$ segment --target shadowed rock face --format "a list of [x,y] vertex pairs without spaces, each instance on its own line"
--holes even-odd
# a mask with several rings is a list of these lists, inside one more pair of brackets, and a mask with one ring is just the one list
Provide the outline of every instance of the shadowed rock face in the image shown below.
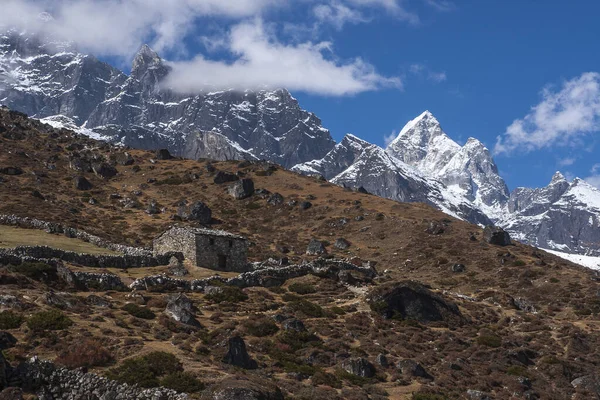
[[0,35],[0,89],[0,98],[9,107],[39,118],[61,115],[72,119],[74,125],[96,130],[108,140],[143,149],[165,148],[175,155],[188,158],[237,159],[265,159],[290,167],[296,164],[323,157],[334,145],[332,138],[316,116],[300,108],[297,101],[284,89],[269,91],[208,91],[194,95],[176,93],[161,86],[171,69],[149,46],[143,46],[136,56],[129,76],[91,56],[81,54],[68,44],[49,44],[32,35],[23,35],[13,31]]
[[245,343],[241,337],[236,336],[229,339],[228,346],[229,346],[228,351],[223,360],[224,363],[232,365],[246,369],[256,369],[257,365],[256,361],[252,359],[247,352]]
[[484,230],[484,238],[488,243],[499,246],[508,246],[512,244],[511,241],[510,236],[507,232],[500,228],[491,226],[487,226]]
[[453,322],[462,319],[459,309],[456,305],[433,293],[423,286],[415,282],[408,281],[384,286],[375,290],[369,297],[369,302],[372,309],[386,318],[391,318],[412,319],[424,323],[440,321],[447,322]]

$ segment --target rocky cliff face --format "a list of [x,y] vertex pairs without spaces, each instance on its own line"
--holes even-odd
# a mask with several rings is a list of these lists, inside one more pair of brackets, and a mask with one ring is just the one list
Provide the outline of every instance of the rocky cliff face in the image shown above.
[[129,76],[91,56],[80,54],[72,45],[13,31],[0,35],[0,103],[36,118],[58,118],[67,117],[86,134],[97,135],[106,140],[145,149],[165,147],[175,154],[190,158],[214,158],[220,160],[235,158],[264,159],[290,167],[299,163],[323,157],[334,145],[332,138],[316,116],[300,108],[298,102],[284,89],[272,91],[224,91],[187,95],[176,93],[161,85],[171,68],[148,46],[143,46],[135,57]]

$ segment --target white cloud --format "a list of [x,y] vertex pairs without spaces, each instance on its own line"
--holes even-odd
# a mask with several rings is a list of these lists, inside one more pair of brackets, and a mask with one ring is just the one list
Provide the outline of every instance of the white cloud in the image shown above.
[[384,135],[384,141],[385,147],[388,147],[392,142],[398,135],[397,131],[393,130],[389,135]]
[[558,165],[562,167],[566,166],[570,166],[574,164],[576,162],[576,158],[572,157],[567,157],[558,160]]
[[446,12],[453,11],[456,9],[456,5],[452,2],[447,0],[425,0],[425,3],[429,6],[437,11],[442,12]]
[[328,42],[313,43],[309,42],[291,45],[279,42],[275,36],[266,30],[260,20],[255,21],[239,24],[233,27],[227,40],[227,48],[236,58],[234,62],[215,61],[199,56],[190,61],[170,63],[174,70],[165,84],[179,91],[194,91],[213,88],[269,88],[284,87],[290,89],[325,95],[341,96],[387,87],[401,88],[400,78],[387,78],[378,74],[372,66],[359,58],[346,62],[341,62],[330,56],[332,45]]
[[600,74],[595,72],[587,72],[576,78],[565,82],[557,92],[548,87],[542,91],[542,101],[537,105],[522,119],[517,119],[508,127],[503,135],[498,137],[495,149],[495,153],[508,153],[516,151],[531,151],[553,146],[581,146],[583,139],[593,133],[600,131]]
[[338,1],[334,1],[329,4],[321,4],[317,5],[313,8],[313,12],[316,18],[319,23],[327,23],[333,25],[336,29],[341,30],[346,23],[358,23],[367,22],[368,20],[360,11],[349,7],[346,5]]
[[426,79],[435,83],[439,83],[443,82],[447,80],[447,76],[444,71],[438,72],[432,70],[423,64],[412,64],[409,68],[409,72],[414,75],[418,77]]
[[594,186],[600,189],[600,163],[598,163],[593,165],[590,171],[591,174],[592,175],[586,178],[585,177],[585,181]]

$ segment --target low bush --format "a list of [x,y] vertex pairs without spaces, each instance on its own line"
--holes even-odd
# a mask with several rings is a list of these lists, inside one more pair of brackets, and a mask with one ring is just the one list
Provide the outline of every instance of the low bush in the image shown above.
[[4,311],[0,313],[0,329],[6,329],[4,330],[13,329],[18,329],[22,324],[24,320],[21,315],[11,311]]
[[342,387],[342,383],[335,375],[322,371],[317,371],[312,375],[311,380],[312,384],[316,386],[320,385],[324,385],[339,389]]
[[206,295],[205,298],[207,300],[216,303],[227,302],[236,303],[244,301],[248,299],[248,297],[241,289],[237,287],[227,286],[223,286],[213,292]]
[[166,376],[160,380],[160,385],[166,388],[174,390],[178,392],[185,393],[193,393],[201,391],[206,387],[200,380],[198,380],[194,374],[187,372],[175,372],[177,373],[170,374]]
[[30,317],[27,322],[27,326],[33,331],[58,330],[62,330],[70,327],[73,323],[62,311],[56,310],[49,310],[36,313]]
[[111,362],[113,358],[111,354],[99,341],[92,339],[85,339],[83,340],[68,344],[63,352],[61,352],[55,361],[59,364],[71,369],[83,367],[91,367],[106,366]]
[[150,320],[156,317],[155,313],[148,309],[133,303],[127,303],[122,309],[131,315],[138,318]]
[[291,330],[283,332],[278,338],[279,342],[289,346],[294,351],[298,350],[306,346],[317,346],[321,344],[320,339],[315,335],[311,333],[307,332],[299,332]]
[[366,384],[372,383],[372,379],[367,378],[358,376],[350,373],[340,368],[339,368],[335,370],[335,375],[339,380],[344,380],[354,385],[358,386],[362,386]]
[[303,299],[293,300],[287,304],[293,311],[301,313],[308,317],[317,318],[322,318],[328,316],[327,312],[319,305]]
[[497,348],[501,347],[502,343],[502,341],[500,337],[493,335],[482,335],[477,337],[476,342],[481,345],[487,346],[488,347]]
[[412,396],[412,400],[446,400],[449,398],[445,396],[446,395],[427,393],[413,393]]
[[279,329],[272,319],[266,317],[258,318],[250,318],[244,322],[244,326],[246,330],[250,335],[258,337],[264,337],[272,335],[276,333]]
[[22,264],[15,266],[10,266],[9,269],[10,271],[21,274],[29,278],[40,281],[53,281],[57,279],[56,268],[44,263],[38,262],[23,262]]
[[[158,386],[163,383],[159,380],[160,377],[173,375],[183,371],[182,365],[175,355],[170,353],[162,352],[153,352],[143,356],[125,360],[122,364],[109,370],[106,375],[109,379],[132,385],[137,384],[142,387],[146,388]],[[177,381],[177,378],[172,378],[171,382]]]
[[307,294],[316,293],[316,289],[313,284],[305,283],[294,283],[289,286],[289,290],[298,294]]

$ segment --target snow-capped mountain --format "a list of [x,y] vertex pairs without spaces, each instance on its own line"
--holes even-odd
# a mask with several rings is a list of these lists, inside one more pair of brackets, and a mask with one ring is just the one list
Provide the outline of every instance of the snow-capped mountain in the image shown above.
[[236,91],[232,90],[201,93],[196,95],[183,95],[162,87],[162,83],[170,71],[170,67],[149,46],[143,46],[134,59],[129,76],[92,56],[81,54],[72,45],[57,43],[49,39],[12,31],[0,35],[0,103],[39,119],[58,116],[55,120],[70,117],[70,123],[86,132],[92,131],[110,141],[144,149],[168,148],[175,154],[190,158],[209,158],[221,159],[238,158],[265,159],[290,167],[299,163],[322,157],[335,145],[330,135],[315,115],[300,108],[297,101],[285,90]]
[[540,189],[517,188],[511,195],[488,149],[477,139],[469,138],[463,147],[453,141],[443,130],[439,122],[430,112],[426,111],[406,125],[385,150],[349,134],[323,158],[294,166],[293,170],[306,174],[321,174],[334,183],[354,188],[363,187],[371,193],[400,201],[415,201],[428,203],[454,216],[479,224],[493,223],[505,228],[518,240],[544,248],[570,253],[600,255],[600,191],[581,180],[577,179],[570,183],[558,172],[548,187]]
[[385,149],[349,134],[337,145],[315,115],[301,108],[287,90],[236,91],[232,90],[208,92],[192,95],[177,94],[162,85],[170,71],[169,65],[147,46],[143,46],[134,59],[130,75],[126,74],[92,56],[79,53],[72,44],[12,31],[0,35],[0,103],[57,127],[65,127],[98,139],[145,149],[169,148],[172,153],[188,158],[235,159],[267,159],[305,174],[320,174],[336,184],[357,188],[361,186],[371,193],[396,200],[427,203],[451,215],[482,225],[493,223],[505,227],[516,239],[541,247],[569,253],[600,255],[600,191],[578,179],[570,183],[560,174],[555,175],[548,187],[539,189],[519,188],[510,194],[488,149],[478,139],[470,138],[463,147],[451,139],[443,130],[438,120],[428,110],[408,123]]

